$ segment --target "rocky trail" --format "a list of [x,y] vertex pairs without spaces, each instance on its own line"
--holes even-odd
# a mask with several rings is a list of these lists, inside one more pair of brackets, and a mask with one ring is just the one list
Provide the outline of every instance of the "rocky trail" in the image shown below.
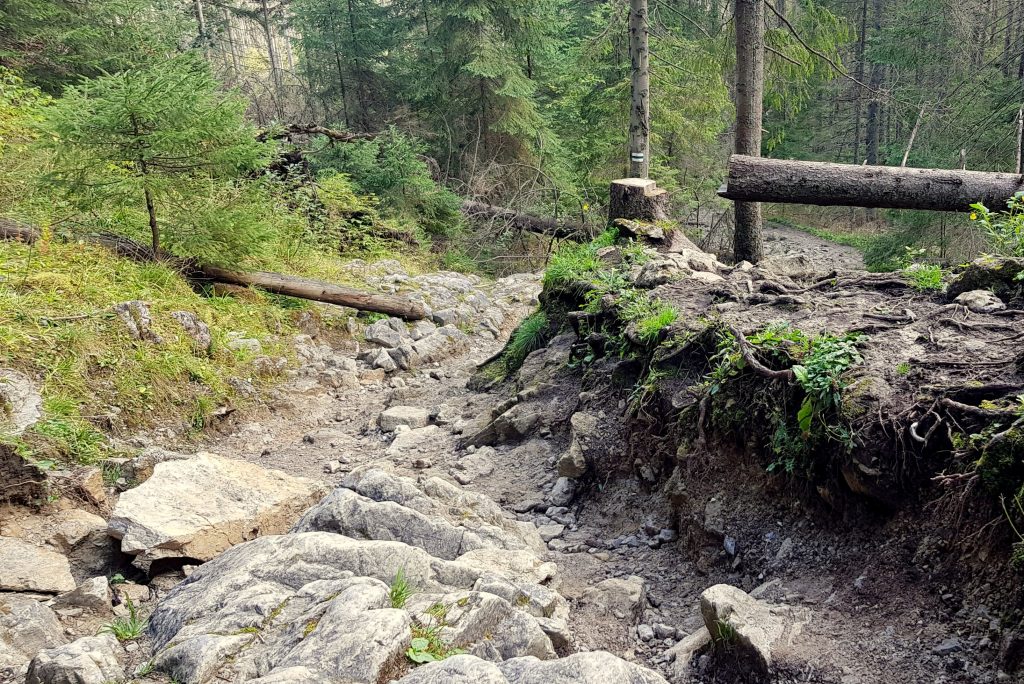
[[[992,663],[994,653],[1016,644],[996,615],[1001,590],[987,585],[966,595],[929,579],[928,558],[911,542],[913,518],[844,519],[768,482],[763,469],[723,453],[693,467],[680,495],[629,429],[630,397],[610,391],[572,367],[577,336],[563,333],[529,356],[513,381],[484,388],[476,369],[499,352],[512,329],[537,306],[540,278],[520,274],[489,285],[457,273],[410,277],[393,264],[377,265],[375,275],[380,290],[419,293],[435,311],[433,324],[381,320],[341,337],[314,328],[293,342],[301,365],[251,413],[227,413],[198,446],[170,427],[129,440],[141,454],[118,464],[116,483],[93,472],[68,474],[77,491],[39,512],[16,504],[0,510],[0,682],[103,684],[107,682],[402,682],[406,684],[445,683],[798,681],[839,683],[1012,681]],[[786,229],[775,242],[795,264],[856,267],[848,250]],[[136,608],[149,625],[141,637],[121,642],[103,626],[132,619]],[[667,297],[692,297],[695,306],[711,306],[683,285],[669,283]],[[593,463],[619,463],[595,475]]]

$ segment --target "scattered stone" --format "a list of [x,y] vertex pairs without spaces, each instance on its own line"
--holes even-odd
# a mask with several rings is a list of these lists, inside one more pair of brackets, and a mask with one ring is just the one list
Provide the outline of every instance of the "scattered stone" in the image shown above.
[[529,500],[521,501],[513,506],[513,512],[523,514],[546,507],[547,505],[544,501],[537,499],[527,499]]
[[428,426],[430,419],[428,410],[424,408],[408,406],[394,406],[381,413],[378,421],[382,432],[393,432],[399,426],[406,426],[413,429]]
[[236,351],[243,351],[255,356],[262,354],[263,350],[260,340],[253,338],[246,338],[240,333],[229,333],[229,339],[226,345],[229,350]]
[[704,519],[704,529],[713,535],[720,537],[725,537],[724,503],[721,499],[716,497],[709,500],[705,506]]
[[490,475],[495,469],[494,458],[496,454],[495,450],[489,447],[485,447],[464,456],[458,460],[452,473],[453,478],[461,484],[467,485],[478,479]]
[[191,558],[206,562],[233,545],[264,534],[278,534],[288,529],[301,513],[324,495],[323,486],[306,479],[297,478],[252,464],[201,452],[188,460],[172,460],[157,464],[151,477],[141,485],[122,494],[109,522],[109,533],[121,542],[122,552],[136,556],[135,564],[145,569],[155,560],[163,558]]
[[674,681],[686,682],[691,681],[690,676],[693,669],[695,657],[708,649],[712,643],[712,636],[705,626],[682,639],[668,650],[665,654],[668,659],[672,663],[671,672]]
[[572,501],[576,492],[576,484],[574,480],[566,477],[559,477],[553,486],[551,491],[548,496],[549,502],[555,506],[568,506]]
[[642,623],[637,626],[637,634],[641,641],[648,642],[655,638],[655,633],[652,627],[647,624]]
[[30,663],[26,684],[112,684],[125,682],[127,678],[122,667],[123,650],[115,637],[109,634],[85,637],[66,645],[40,651]]
[[383,349],[377,352],[372,361],[371,364],[373,368],[382,370],[386,373],[391,373],[397,370],[398,366],[387,351]]
[[199,318],[195,313],[186,311],[175,311],[170,314],[181,326],[193,341],[195,351],[203,355],[209,355],[212,344],[212,335],[208,325]]
[[324,469],[326,473],[331,474],[335,474],[343,470],[343,463],[339,460],[331,460],[326,464]]
[[71,574],[69,560],[62,554],[41,548],[20,539],[8,537],[0,537],[0,591],[27,591],[45,593],[60,593],[74,591],[76,584]]
[[644,608],[646,593],[646,585],[642,578],[635,576],[630,576],[626,578],[612,578],[604,580],[586,590],[581,599],[582,603],[593,605],[603,612],[614,616],[620,619],[628,619],[634,621],[638,618]]
[[134,339],[151,342],[155,344],[163,344],[163,339],[152,328],[152,320],[148,305],[144,302],[137,300],[133,300],[114,305],[112,309],[124,323],[130,334]]
[[565,530],[565,526],[560,524],[555,524],[551,525],[542,525],[538,527],[538,531],[542,540],[546,543],[552,541],[552,540],[561,536]]
[[436,324],[430,321],[422,320],[414,323],[410,331],[410,335],[413,340],[417,341],[434,333],[437,329]]
[[110,614],[112,607],[112,594],[107,579],[103,577],[95,577],[80,584],[75,590],[57,597],[52,604],[55,609],[66,608],[80,608],[99,615]]
[[657,539],[662,543],[670,543],[676,541],[678,538],[678,533],[674,530],[668,528],[664,528],[659,531],[657,535]]
[[962,650],[962,645],[960,641],[957,637],[951,637],[946,639],[938,645],[933,648],[932,651],[935,655],[944,656],[959,652]]
[[659,639],[676,638],[677,632],[675,628],[669,625],[662,623],[657,623],[653,625],[654,635]]
[[366,341],[388,348],[392,348],[400,346],[407,338],[407,330],[404,322],[399,319],[393,318],[388,318],[374,323],[368,326],[363,334]]

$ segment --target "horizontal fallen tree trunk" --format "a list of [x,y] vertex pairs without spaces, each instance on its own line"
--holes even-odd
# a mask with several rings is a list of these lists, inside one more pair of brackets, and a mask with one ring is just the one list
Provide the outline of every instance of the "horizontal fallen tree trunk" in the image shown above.
[[586,235],[585,225],[577,222],[538,217],[511,209],[469,200],[464,200],[461,207],[462,213],[468,218],[476,218],[503,222],[521,230],[558,238],[576,238]]
[[422,320],[428,315],[422,305],[409,299],[367,292],[316,280],[268,272],[238,272],[210,266],[200,266],[199,271],[210,280],[245,286],[255,286],[276,294],[345,306],[360,310],[381,313],[407,320]]
[[273,131],[264,131],[257,136],[257,140],[264,141],[271,139],[283,139],[295,135],[322,135],[335,142],[345,143],[364,140],[374,140],[378,134],[366,133],[354,133],[329,128],[314,124],[289,124],[283,130]]
[[[409,299],[363,291],[316,280],[268,272],[238,272],[200,264],[162,252],[157,259],[149,247],[125,237],[106,234],[86,236],[85,242],[101,246],[122,257],[141,262],[159,261],[178,271],[182,276],[191,280],[211,281],[246,287],[255,286],[273,293],[304,299],[345,306],[359,310],[386,314],[409,320],[422,320],[428,315],[422,305]],[[35,229],[0,218],[0,240],[19,240],[32,243],[40,236]]]
[[7,240],[15,240],[23,242],[27,244],[33,244],[39,237],[38,231],[33,228],[6,218],[0,218],[0,239]]
[[957,170],[919,169],[897,167],[865,166],[759,158],[734,154],[730,159],[727,184],[717,194],[733,201],[807,204],[825,206],[846,206],[962,212],[969,210],[971,204],[979,202],[992,209],[1002,209],[1015,194],[1024,190],[1024,175]]

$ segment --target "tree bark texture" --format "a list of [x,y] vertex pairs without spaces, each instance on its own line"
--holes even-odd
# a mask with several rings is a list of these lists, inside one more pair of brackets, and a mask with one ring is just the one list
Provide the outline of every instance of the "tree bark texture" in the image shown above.
[[467,218],[489,220],[505,223],[517,229],[558,238],[579,238],[585,236],[585,228],[581,223],[539,217],[506,208],[473,201],[465,200],[461,206],[461,211]]
[[630,176],[636,178],[648,178],[650,165],[649,142],[650,118],[650,77],[649,66],[648,5],[647,0],[630,0],[629,31],[629,47],[632,73],[630,118],[629,129]]
[[[764,68],[764,4],[762,0],[736,0],[736,108],[737,114],[735,150],[737,154],[759,157],[761,153],[762,135]],[[763,256],[762,213],[760,205],[737,202],[735,209],[734,257],[736,261],[758,262]]]
[[971,204],[978,202],[992,208],[1002,208],[1015,193],[1024,190],[1024,175],[957,170],[920,169],[878,166],[862,166],[815,162],[766,159],[734,154],[730,159],[727,185],[718,193],[723,197],[739,202],[765,202],[807,204],[823,206],[845,206],[961,212],[968,211]]
[[203,266],[199,269],[208,279],[243,286],[255,286],[273,293],[349,307],[364,311],[372,311],[410,320],[420,320],[426,318],[426,310],[418,303],[408,299],[380,294],[372,293],[315,280],[267,272],[237,272],[210,266]]
[[621,218],[637,221],[652,222],[668,219],[667,203],[670,195],[664,190],[659,189],[654,181],[636,178],[630,178],[613,181],[610,186],[609,209],[609,223]]

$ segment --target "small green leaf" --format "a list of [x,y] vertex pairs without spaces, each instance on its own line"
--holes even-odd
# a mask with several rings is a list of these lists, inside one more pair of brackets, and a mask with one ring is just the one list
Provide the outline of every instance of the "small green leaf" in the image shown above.
[[419,637],[421,638],[413,638],[411,642],[411,649],[418,651],[423,651],[429,648],[429,640],[425,638]]

